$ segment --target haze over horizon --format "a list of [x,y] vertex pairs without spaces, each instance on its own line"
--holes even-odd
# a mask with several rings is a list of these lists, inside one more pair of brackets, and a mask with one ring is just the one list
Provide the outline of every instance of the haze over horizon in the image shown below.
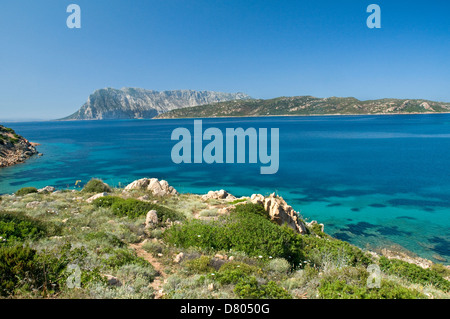
[[[1,70],[0,83],[0,120],[45,120],[62,118],[78,110],[96,89],[134,87],[160,91],[184,89],[226,92],[243,92],[254,98],[268,99],[283,96],[311,95],[318,97],[354,97],[361,100],[388,98],[406,98],[450,102],[450,58],[450,21],[447,16],[450,11],[450,3],[444,1],[431,4],[425,1],[347,1],[339,3],[330,0],[316,1],[217,1],[195,0],[148,1],[137,0],[131,5],[125,0],[96,1],[78,0],[72,2],[51,0],[44,3],[30,0],[4,0],[0,12],[0,39],[7,49],[0,51]],[[372,3],[381,5],[382,29],[370,29],[366,26],[367,6]],[[66,7],[74,2],[81,7],[82,29],[68,29]]]

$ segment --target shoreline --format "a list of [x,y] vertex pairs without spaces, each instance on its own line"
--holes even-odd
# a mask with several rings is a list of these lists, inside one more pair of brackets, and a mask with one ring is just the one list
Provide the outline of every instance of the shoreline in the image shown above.
[[332,114],[293,114],[271,115],[257,115],[235,116],[223,116],[201,117],[168,117],[158,118],[157,116],[152,118],[128,118],[106,119],[72,119],[68,120],[58,119],[36,120],[26,121],[12,121],[10,122],[4,121],[5,123],[16,124],[26,123],[59,122],[73,122],[96,121],[100,122],[119,121],[135,121],[167,120],[184,119],[196,119],[235,118],[258,118],[281,117],[341,117],[350,116],[354,117],[359,116],[387,116],[391,115],[395,116],[416,115],[441,115],[450,114],[450,112],[429,112],[425,113],[414,112],[410,113],[387,113],[353,114],[342,114],[338,113]]
[[374,113],[368,114],[342,114],[338,113],[334,114],[310,114],[302,115],[294,114],[272,115],[257,115],[235,116],[222,116],[200,117],[167,117],[159,118],[155,117],[150,120],[159,120],[192,119],[204,119],[227,118],[258,118],[281,117],[318,117],[325,116],[334,117],[355,116],[353,117],[360,116],[387,116],[392,115],[396,116],[413,115],[431,115],[435,114],[437,115],[450,114],[450,112],[435,112],[423,113],[416,112],[412,113],[380,113],[372,114]]
[[[369,247],[362,247],[348,241],[334,237],[326,231],[326,224],[321,224],[319,220],[313,220],[306,218],[312,221],[308,223],[303,220],[300,221],[309,227],[311,224],[315,224],[323,225],[323,232],[332,238],[349,244],[358,248],[364,251],[378,259],[383,256],[389,259],[398,259],[425,269],[431,268],[432,265],[438,264],[442,265],[450,270],[450,263],[446,260],[439,262],[435,262],[429,259],[420,256],[416,253],[404,247],[399,244],[395,244],[390,246]],[[59,188],[57,189],[50,186],[47,186],[37,191],[39,194],[46,195],[68,192],[75,194],[81,193],[81,189]],[[175,197],[182,196],[193,196],[196,198],[203,198],[212,193],[217,193],[220,191],[210,191],[205,194],[185,192],[187,193],[177,193]],[[126,197],[128,197],[130,191],[125,187],[114,187],[112,193],[120,192],[122,194]],[[252,196],[257,195],[236,197],[230,194],[225,191],[225,193],[231,196],[234,200],[241,201],[251,201]],[[12,194],[7,193],[3,194],[0,194],[0,197],[16,197],[15,193]],[[221,200],[226,203],[229,199],[225,198],[216,198],[220,201]],[[291,207],[285,202],[283,198],[277,195],[286,206]],[[106,196],[105,193],[100,193],[94,196]],[[139,179],[129,184],[130,185],[140,181]],[[239,203],[229,204],[232,206],[238,205]],[[54,190],[50,192],[46,190],[50,188]],[[147,201],[144,197],[139,200]],[[209,197],[212,199],[216,199],[215,197]]]

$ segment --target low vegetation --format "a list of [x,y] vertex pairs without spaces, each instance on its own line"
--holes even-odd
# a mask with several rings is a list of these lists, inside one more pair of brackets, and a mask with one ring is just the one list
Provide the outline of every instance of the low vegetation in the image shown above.
[[28,194],[36,193],[38,192],[37,188],[33,187],[25,187],[20,189],[14,194],[17,196],[24,196]]
[[[286,226],[280,226],[273,222],[261,205],[252,204],[240,199],[231,203],[219,200],[205,202],[198,195],[186,194],[171,196],[154,197],[147,191],[125,192],[121,189],[112,188],[98,180],[92,180],[80,191],[60,191],[44,194],[22,189],[13,195],[2,195],[0,202],[0,297],[7,298],[153,298],[157,297],[168,298],[280,298],[397,299],[450,298],[449,269],[438,263],[427,269],[402,261],[373,255],[345,242],[335,239],[324,233],[319,225],[311,225],[308,235],[299,235]],[[381,271],[380,288],[371,288],[367,285],[370,273],[366,269],[371,264],[378,265]],[[158,224],[145,225],[146,215],[151,209],[157,212]],[[90,203],[86,199],[107,190],[110,196],[101,197]],[[219,213],[219,208],[228,208],[229,213]],[[163,295],[155,294],[162,289]]]

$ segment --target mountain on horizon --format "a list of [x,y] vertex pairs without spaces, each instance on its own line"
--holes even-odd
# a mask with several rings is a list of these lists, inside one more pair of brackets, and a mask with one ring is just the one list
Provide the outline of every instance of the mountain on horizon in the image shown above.
[[96,120],[119,119],[148,119],[169,111],[182,108],[228,101],[246,99],[251,99],[251,97],[243,93],[228,93],[208,91],[181,90],[163,91],[158,91],[135,88],[124,88],[120,89],[106,88],[95,91],[90,95],[86,103],[75,113],[60,120]]

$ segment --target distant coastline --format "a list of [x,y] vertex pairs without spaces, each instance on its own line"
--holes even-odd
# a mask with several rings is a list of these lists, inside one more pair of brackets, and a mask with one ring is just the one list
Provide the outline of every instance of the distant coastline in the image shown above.
[[180,119],[213,118],[224,118],[222,119],[231,118],[229,119],[236,118],[258,118],[281,117],[330,117],[353,116],[394,116],[417,115],[437,115],[450,114],[450,110],[449,112],[438,112],[422,113],[418,112],[414,113],[388,113],[366,114],[315,114],[299,115],[295,114],[295,115],[291,114],[275,115],[255,115],[233,116],[222,116],[200,117],[176,117],[171,118],[165,117],[157,117],[147,120],[163,120]]
[[361,101],[354,98],[341,98],[337,97],[325,98],[318,98],[310,96],[298,96],[296,97],[283,97],[267,100],[246,100],[222,102],[214,104],[182,108],[173,110],[156,116],[157,119],[178,118],[203,118],[226,117],[256,117],[279,116],[332,116],[355,115],[380,115],[415,114],[435,114],[450,113],[450,103],[428,101],[426,100],[414,100],[386,99]]

